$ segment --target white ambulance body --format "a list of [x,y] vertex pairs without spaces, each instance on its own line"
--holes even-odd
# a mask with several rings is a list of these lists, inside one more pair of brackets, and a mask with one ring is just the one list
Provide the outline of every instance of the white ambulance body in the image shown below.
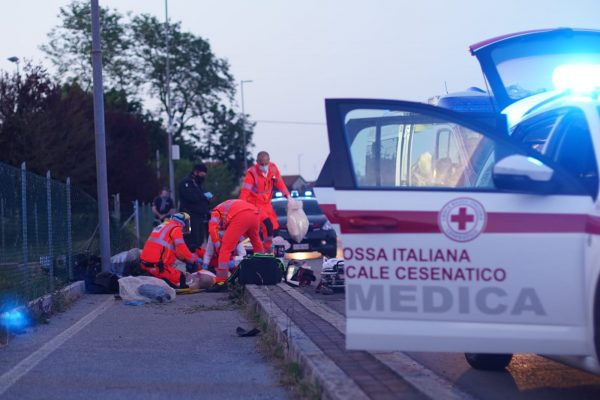
[[[547,76],[566,64],[575,65],[576,76],[591,71],[590,81],[600,77],[600,54],[600,32],[562,29],[511,35],[476,45],[471,48],[480,61],[493,92],[496,108],[506,112],[492,115],[461,114],[425,104],[386,100],[339,99],[326,101],[330,154],[317,181],[316,194],[325,213],[341,232],[346,269],[347,348],[354,349],[454,352],[471,353],[467,358],[474,367],[492,369],[507,366],[512,353],[527,352],[551,356],[600,375],[598,356],[600,348],[600,212],[597,156],[600,152],[600,103],[595,94],[580,95],[547,85],[558,83]],[[537,61],[542,65],[534,72],[518,75],[520,70]],[[531,96],[544,96],[543,100],[518,108]],[[567,83],[568,67],[560,78]],[[510,135],[504,116],[511,120]]]

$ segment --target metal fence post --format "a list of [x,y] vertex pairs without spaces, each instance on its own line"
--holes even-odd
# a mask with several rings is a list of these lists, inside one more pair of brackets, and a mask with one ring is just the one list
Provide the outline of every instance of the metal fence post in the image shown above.
[[75,280],[74,279],[72,260],[72,229],[71,190],[70,177],[68,177],[66,181],[66,197],[67,219],[67,264],[69,279],[71,281]]
[[23,241],[22,245],[23,253],[23,265],[26,267],[28,263],[28,252],[27,229],[27,177],[26,164],[24,161],[21,165],[21,195],[22,199],[21,203],[22,209],[22,233]]
[[117,193],[113,195],[113,216],[115,220],[119,223],[121,222],[120,201],[120,193]]
[[53,237],[52,214],[51,183],[51,174],[48,170],[46,175],[47,197],[47,208],[48,230],[48,253],[50,261],[49,271],[50,279],[50,290],[54,292],[54,269],[53,246]]
[[38,252],[40,251],[39,238],[39,231],[38,216],[38,212],[37,203],[34,203],[34,221],[35,237],[36,251]]
[[135,226],[136,244],[136,248],[140,248],[140,228],[139,207],[139,203],[136,199],[133,203],[135,216],[134,217]]
[[2,250],[0,256],[0,260],[5,261],[3,260],[5,253],[6,255],[5,248],[5,238],[4,217],[4,198],[0,196],[0,232],[1,246]]

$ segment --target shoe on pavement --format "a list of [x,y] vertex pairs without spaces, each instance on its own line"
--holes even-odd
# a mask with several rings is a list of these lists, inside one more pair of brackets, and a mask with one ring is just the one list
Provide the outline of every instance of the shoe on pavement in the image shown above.
[[224,283],[217,283],[205,291],[205,292],[212,293],[227,292],[228,290],[228,288],[226,284]]

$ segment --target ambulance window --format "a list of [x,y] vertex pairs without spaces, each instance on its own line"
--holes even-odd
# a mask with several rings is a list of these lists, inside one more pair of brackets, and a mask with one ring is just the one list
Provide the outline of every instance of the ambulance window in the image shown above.
[[407,112],[393,112],[382,110],[352,110],[345,115],[345,128],[357,187],[413,187],[417,188],[434,187],[491,189],[493,184],[489,170],[498,151],[496,142],[479,133],[458,125],[435,119],[428,116]]
[[595,155],[594,148],[585,116],[580,110],[573,110],[562,119],[560,123],[547,146],[547,155],[550,157],[581,182],[591,196],[596,197],[598,190],[598,180],[597,161]]
[[375,141],[375,127],[368,127],[359,131],[355,137],[351,147],[351,154],[355,173],[359,186],[375,186],[375,182],[371,160],[375,151],[374,147]]
[[380,151],[379,186],[396,186],[399,184],[396,180],[398,170],[397,165],[399,155],[398,146],[400,138],[399,132],[402,127],[394,124],[390,125],[381,126]]
[[566,109],[561,109],[548,112],[525,121],[518,125],[512,135],[516,140],[524,144],[528,147],[541,153],[544,153],[544,149],[549,137],[556,128],[566,112]]

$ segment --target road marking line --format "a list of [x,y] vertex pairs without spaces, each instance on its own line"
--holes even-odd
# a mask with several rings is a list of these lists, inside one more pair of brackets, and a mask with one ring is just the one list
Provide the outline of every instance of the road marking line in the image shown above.
[[[472,400],[477,398],[459,389],[455,384],[442,377],[433,371],[404,353],[396,351],[397,352],[369,352],[379,361],[386,365],[398,374],[410,384],[422,393],[433,399]],[[321,318],[329,322],[345,336],[346,326],[345,317],[336,311],[303,295],[293,288],[281,282],[278,286],[291,296],[300,302],[309,310]]]
[[0,396],[5,392],[22,377],[68,340],[75,335],[111,306],[114,302],[112,295],[96,308],[82,318],[69,328],[62,332],[12,368],[12,369],[0,376]]

